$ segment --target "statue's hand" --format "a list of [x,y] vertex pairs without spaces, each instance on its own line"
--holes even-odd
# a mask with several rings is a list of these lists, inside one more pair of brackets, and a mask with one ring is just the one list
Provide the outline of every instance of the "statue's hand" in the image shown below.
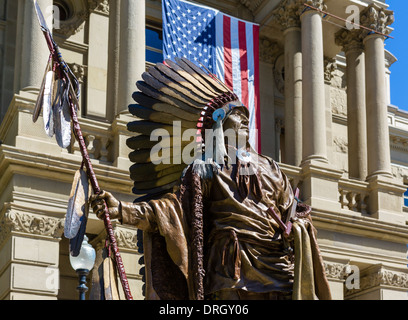
[[[96,195],[92,195],[90,199],[92,209],[99,219],[104,220],[105,209],[107,205],[108,212],[111,219],[122,219],[121,212],[121,203],[110,193],[103,190],[100,194]],[[104,205],[106,201],[106,206]]]

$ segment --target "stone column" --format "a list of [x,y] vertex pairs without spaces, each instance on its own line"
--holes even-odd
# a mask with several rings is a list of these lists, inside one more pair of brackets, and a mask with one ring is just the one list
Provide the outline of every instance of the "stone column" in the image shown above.
[[145,0],[121,0],[120,27],[120,51],[119,70],[120,74],[119,81],[119,88],[117,113],[126,112],[129,104],[134,103],[132,95],[136,88],[135,83],[142,78],[140,77],[145,70]]
[[385,60],[384,35],[388,33],[387,27],[394,22],[393,12],[382,8],[375,4],[370,4],[361,14],[361,24],[375,31],[376,32],[364,32],[366,36],[363,41],[365,47],[366,69],[367,137],[368,163],[369,201],[368,208],[371,216],[379,219],[385,221],[398,224],[406,224],[402,210],[403,193],[406,191],[406,187],[393,178],[391,171],[391,167],[387,100]]
[[[20,74],[15,76],[20,76],[19,87],[18,84],[16,90],[35,91],[39,90],[48,58],[50,53],[46,44],[43,33],[40,28],[34,7],[33,1],[24,1],[25,4],[21,3],[18,5],[24,5],[23,13],[23,25],[21,35],[21,67],[19,69]],[[37,0],[40,6],[45,18],[48,22],[47,16],[53,13],[52,12],[53,0]],[[53,26],[49,26],[50,30]]]
[[93,2],[90,6],[89,24],[88,31],[89,42],[88,59],[88,68],[87,101],[86,115],[89,116],[101,118],[106,118],[107,114],[106,95],[109,90],[107,90],[107,63],[108,65],[107,35],[109,31],[109,6],[107,0],[99,0]]
[[274,17],[276,21],[282,29],[284,33],[285,76],[285,89],[284,93],[285,97],[285,162],[290,165],[299,166],[302,160],[302,38],[300,25],[299,8],[299,3],[292,1],[288,1],[281,4],[274,13]]
[[[324,83],[324,64],[323,41],[322,19],[321,14],[317,10],[308,9],[302,13],[301,18],[302,46],[302,64],[303,74],[302,78],[303,84],[303,90],[302,94],[303,98],[302,118],[303,126],[302,130],[303,134],[303,162],[314,160],[327,163],[326,130],[325,90]],[[322,0],[307,1],[315,7],[320,9],[324,9],[324,5]]]
[[301,192],[303,200],[310,205],[316,210],[323,210],[326,212],[337,212],[341,209],[338,200],[338,181],[342,174],[342,172],[333,168],[329,163],[327,156],[326,98],[323,41],[323,30],[321,13],[316,10],[308,8],[302,4],[306,3],[318,9],[324,10],[325,6],[322,0],[303,0],[297,2],[303,5],[299,7],[301,23],[302,53],[302,134],[303,138],[302,151],[302,161],[300,165],[302,169],[302,188]]
[[113,120],[117,113],[118,94],[119,72],[119,59],[120,37],[120,12],[121,2],[122,1],[118,0],[110,4],[109,21],[109,34],[108,57],[108,81],[107,88],[108,86],[107,97],[107,118],[111,121]]
[[358,179],[365,180],[367,176],[367,135],[366,112],[366,93],[365,62],[364,47],[361,38],[361,34],[360,30],[354,29],[352,31],[341,30],[336,35],[336,43],[343,47],[346,56],[347,90],[347,105],[348,137],[348,157],[349,177]]
[[385,73],[385,69],[384,36],[379,33],[387,34],[387,28],[394,20],[393,11],[385,10],[376,5],[370,5],[361,13],[361,23],[365,26],[379,32],[375,33],[370,32],[364,39],[366,63],[366,78],[367,120],[367,131],[368,163],[368,176],[379,175],[391,176],[391,167],[387,103],[387,95]]
[[[276,111],[275,98],[274,100],[276,89],[275,82],[276,72],[276,62],[279,56],[282,54],[283,48],[276,42],[266,38],[260,38],[260,74],[261,82],[260,80],[261,91],[261,115],[262,153],[271,157],[278,161],[280,160],[280,147],[277,143],[277,133],[275,129]],[[279,139],[280,137],[280,130],[279,132]]]

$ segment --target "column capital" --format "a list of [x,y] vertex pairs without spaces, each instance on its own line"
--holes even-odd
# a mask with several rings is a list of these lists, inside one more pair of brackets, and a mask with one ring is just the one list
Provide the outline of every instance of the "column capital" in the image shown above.
[[299,9],[299,15],[301,16],[306,13],[311,12],[318,12],[308,7],[304,5],[308,5],[322,11],[324,11],[328,8],[327,7],[324,0],[297,0],[300,2],[301,6]]
[[[371,4],[361,12],[360,22],[363,27],[369,28],[377,32],[387,35],[391,32],[387,27],[391,25],[394,21],[394,12],[390,10],[385,9],[381,7],[376,4]],[[364,29],[363,38],[373,33],[368,30]]]
[[273,18],[283,31],[290,28],[300,28],[301,23],[300,22],[300,17],[299,10],[304,8],[301,0],[282,0],[279,4],[277,8],[273,12]]
[[273,12],[273,16],[276,22],[281,26],[282,30],[285,30],[291,28],[300,28],[301,24],[301,17],[303,13],[313,10],[304,5],[307,4],[319,10],[326,10],[326,5],[324,4],[324,0],[282,0],[278,6]]
[[338,46],[342,47],[344,52],[346,53],[352,50],[364,51],[363,39],[365,35],[364,32],[366,30],[360,29],[356,29],[348,30],[340,29],[335,35],[335,42]]
[[260,55],[260,60],[270,64],[274,64],[278,56],[279,57],[283,52],[283,48],[279,44],[277,41],[271,40],[263,36],[260,40],[260,48],[261,46]]

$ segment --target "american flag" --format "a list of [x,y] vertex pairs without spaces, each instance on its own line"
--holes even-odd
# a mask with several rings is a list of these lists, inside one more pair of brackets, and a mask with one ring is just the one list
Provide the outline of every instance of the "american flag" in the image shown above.
[[163,54],[165,59],[174,59],[174,57],[184,57],[199,64],[199,62],[231,88],[241,101],[250,111],[249,127],[250,131],[250,142],[254,149],[260,151],[260,114],[259,85],[259,25],[232,17],[212,8],[182,0],[162,0],[163,28]]

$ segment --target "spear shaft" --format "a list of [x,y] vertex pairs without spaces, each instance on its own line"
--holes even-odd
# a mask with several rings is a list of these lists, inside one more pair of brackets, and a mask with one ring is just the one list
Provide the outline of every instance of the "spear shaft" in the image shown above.
[[[70,103],[71,119],[72,117],[73,127],[74,133],[79,144],[80,149],[85,167],[86,167],[88,176],[94,193],[96,194],[100,194],[102,190],[99,186],[86,146],[85,142],[79,123],[74,102],[73,104],[71,99]],[[127,300],[133,300],[127,278],[122,259],[118,249],[117,242],[115,237],[109,213],[105,202],[105,206],[104,222],[111,246],[115,256],[115,259],[118,270],[120,280]]]
[[[79,144],[83,160],[94,194],[100,194],[102,191],[99,185],[87,150],[85,141],[80,127],[76,110],[79,106],[78,100],[79,92],[78,82],[72,72],[63,59],[57,45],[53,39],[51,32],[48,27],[37,1],[38,0],[33,0],[34,7],[36,11],[40,26],[46,39],[47,45],[50,51],[51,58],[53,61],[53,69],[56,73],[58,78],[64,80],[66,83],[66,90],[68,90],[68,97],[72,123],[75,136]],[[107,206],[105,201],[105,206],[104,223],[115,258],[116,265],[118,269],[119,276],[127,300],[133,300],[130,290],[122,259],[118,247]],[[73,79],[76,91],[74,90],[70,75]]]

